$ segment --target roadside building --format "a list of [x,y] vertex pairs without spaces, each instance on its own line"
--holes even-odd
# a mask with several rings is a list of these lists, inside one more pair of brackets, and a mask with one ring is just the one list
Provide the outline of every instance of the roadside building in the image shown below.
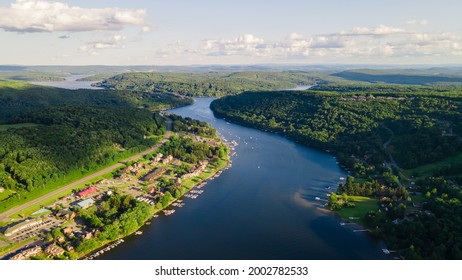
[[92,198],[88,198],[88,199],[78,201],[75,205],[80,208],[85,209],[86,209],[92,206],[95,202]]
[[11,236],[23,230],[26,230],[36,226],[42,225],[43,223],[42,219],[38,218],[36,219],[28,219],[24,221],[12,226],[7,228],[4,234],[7,237]]
[[39,246],[35,246],[35,247],[25,250],[17,254],[10,258],[10,260],[24,260],[37,255],[41,253],[42,252],[42,248]]
[[79,192],[78,193],[79,197],[85,197],[93,194],[97,192],[97,188],[93,186],[92,187],[85,189]]

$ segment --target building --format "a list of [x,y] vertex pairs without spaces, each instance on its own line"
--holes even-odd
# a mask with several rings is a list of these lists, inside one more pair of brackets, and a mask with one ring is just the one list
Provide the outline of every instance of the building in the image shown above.
[[173,156],[170,155],[168,156],[164,159],[162,161],[163,164],[168,164],[173,160]]
[[82,197],[88,196],[97,192],[97,188],[93,186],[89,188],[83,190],[78,193],[79,196]]
[[10,258],[10,260],[24,260],[37,255],[41,253],[42,252],[42,248],[39,246],[35,246],[35,247],[28,249],[17,254]]
[[156,155],[154,159],[154,162],[158,162],[163,158],[163,154],[159,153],[157,154]]
[[42,219],[36,218],[38,219],[34,219],[30,220],[28,219],[24,221],[10,227],[6,229],[5,233],[3,234],[7,237],[11,236],[19,232],[20,231],[29,229],[35,226],[39,226],[39,225],[43,224],[43,223]]
[[156,179],[160,177],[163,173],[165,173],[167,169],[164,167],[160,168],[159,168],[152,170],[145,175],[142,179],[143,181],[147,182],[151,182]]
[[50,256],[55,257],[59,256],[63,254],[64,254],[65,250],[58,246],[54,244],[50,244],[44,251],[44,253]]
[[208,163],[207,161],[202,161],[198,167],[193,171],[191,173],[185,174],[180,178],[185,179],[191,178],[197,176],[199,176],[205,169]]
[[92,198],[88,198],[88,199],[78,201],[76,204],[77,207],[84,209],[91,207],[95,202]]

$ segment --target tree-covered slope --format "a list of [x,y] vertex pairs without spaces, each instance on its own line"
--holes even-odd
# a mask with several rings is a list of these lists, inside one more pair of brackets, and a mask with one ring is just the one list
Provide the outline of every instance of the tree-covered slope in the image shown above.
[[221,72],[199,73],[164,73],[150,72],[148,73],[131,73],[121,74],[102,81],[99,85],[107,88],[121,90],[136,90],[148,92],[163,93],[175,93],[188,96],[220,96],[236,94],[243,91],[256,90],[275,90],[295,87],[299,85],[306,85],[313,84],[318,76],[311,73],[303,72],[241,72],[229,73]]

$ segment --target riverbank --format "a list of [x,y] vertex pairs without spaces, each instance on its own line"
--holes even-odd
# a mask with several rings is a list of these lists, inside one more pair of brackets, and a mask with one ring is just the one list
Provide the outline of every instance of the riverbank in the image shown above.
[[[222,159],[212,166],[208,166],[208,169],[197,176],[185,181],[182,185],[186,187],[186,191],[182,192],[181,196],[170,201],[166,206],[159,208],[155,206],[151,206],[152,212],[150,218],[145,220],[142,225],[134,229],[129,233],[125,235],[120,235],[116,241],[109,241],[101,244],[99,247],[88,252],[83,252],[77,257],[78,259],[91,260],[104,254],[123,242],[126,237],[133,235],[140,235],[144,232],[140,231],[147,223],[152,224],[162,211],[165,216],[168,216],[175,213],[176,209],[166,210],[169,208],[176,207],[180,208],[184,206],[183,200],[188,194],[193,192],[195,188],[201,189],[212,180],[220,176],[223,171],[231,167],[232,163],[228,153],[226,160]],[[197,198],[198,193],[194,193],[194,197],[189,197],[193,199]],[[181,204],[174,205],[179,202]]]

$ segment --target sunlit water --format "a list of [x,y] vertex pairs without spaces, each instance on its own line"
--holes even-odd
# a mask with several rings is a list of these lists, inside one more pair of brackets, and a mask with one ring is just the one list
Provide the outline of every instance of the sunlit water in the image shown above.
[[280,136],[233,124],[214,117],[209,107],[213,99],[209,98],[200,98],[195,104],[169,111],[179,115],[209,122],[229,141],[236,140],[239,145],[235,150],[237,156],[232,157],[233,163],[232,168],[223,172],[220,177],[210,182],[203,188],[205,192],[196,199],[184,198],[185,206],[177,209],[176,213],[167,217],[162,214],[149,225],[143,226],[143,235],[126,237],[124,243],[99,258],[106,259],[383,259],[388,257],[382,253],[383,243],[371,237],[355,225],[339,225],[342,221],[324,209],[323,204],[327,201],[328,186],[334,187],[340,182],[339,178],[347,175],[338,165],[332,155],[311,149],[288,140]]
[[[373,238],[361,230],[359,226],[352,224],[340,225],[344,222],[322,207],[327,200],[327,193],[335,187],[346,174],[338,165],[332,155],[314,150],[295,143],[277,135],[229,123],[225,120],[215,118],[209,106],[213,98],[200,98],[192,105],[172,110],[171,113],[208,122],[224,137],[229,141],[235,140],[240,145],[235,148],[236,156],[232,157],[233,165],[218,178],[210,182],[203,188],[205,192],[196,199],[184,198],[185,206],[177,209],[176,213],[167,217],[162,214],[143,227],[143,235],[125,237],[124,243],[99,257],[101,259],[385,259],[390,258],[382,252],[383,242]],[[87,88],[88,82],[65,81],[56,86],[67,88]]]

